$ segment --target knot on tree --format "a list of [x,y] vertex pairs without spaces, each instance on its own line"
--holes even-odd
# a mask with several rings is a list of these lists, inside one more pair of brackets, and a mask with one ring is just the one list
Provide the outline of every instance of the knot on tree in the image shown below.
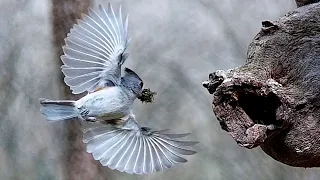
[[262,21],[262,29],[254,38],[248,49],[246,64],[237,68],[225,71],[220,70],[210,74],[208,81],[203,82],[203,86],[213,95],[213,110],[223,130],[227,131],[240,146],[248,148],[261,147],[263,151],[273,158],[288,165],[300,167],[320,167],[320,161],[320,3],[315,3],[294,10],[276,21]]
[[297,7],[305,6],[306,5],[319,2],[320,0],[295,0],[297,5]]

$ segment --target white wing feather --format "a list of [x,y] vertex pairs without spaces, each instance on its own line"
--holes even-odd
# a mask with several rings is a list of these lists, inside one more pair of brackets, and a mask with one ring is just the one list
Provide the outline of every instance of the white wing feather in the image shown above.
[[83,15],[83,18],[75,25],[73,27],[65,40],[66,45],[63,48],[64,53],[61,57],[63,64],[61,67],[65,77],[64,81],[70,88],[75,95],[86,91],[88,92],[92,92],[98,89],[107,86],[107,82],[111,82],[115,85],[119,85],[121,76],[121,66],[124,62],[127,56],[123,54],[129,42],[127,33],[128,23],[128,15],[124,22],[122,18],[121,5],[118,14],[115,13],[110,3],[107,11],[100,5],[98,9],[95,10],[89,9],[88,15]]
[[132,174],[148,174],[154,172],[163,171],[172,167],[178,163],[184,163],[188,161],[182,156],[195,154],[196,152],[185,148],[198,143],[193,141],[185,141],[177,140],[177,138],[181,138],[190,134],[167,134],[162,131],[152,131],[149,129],[140,128],[134,119],[129,119],[124,127],[118,128],[108,125],[99,124],[101,126],[87,128],[84,132],[83,142],[87,144],[87,152],[92,153],[95,160],[99,160],[103,166],[107,166],[112,169],[116,169],[122,172],[126,172]]

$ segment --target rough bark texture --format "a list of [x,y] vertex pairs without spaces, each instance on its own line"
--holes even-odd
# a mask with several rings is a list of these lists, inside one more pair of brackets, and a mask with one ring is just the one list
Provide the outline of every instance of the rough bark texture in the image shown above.
[[222,128],[230,134],[239,145],[250,149],[259,146],[263,151],[276,160],[289,165],[299,167],[320,167],[320,107],[320,61],[319,57],[320,51],[320,3],[303,6],[290,12],[279,20],[271,22],[267,21],[262,22],[263,27],[249,46],[247,56],[247,64],[231,70],[214,72],[209,75],[209,81],[202,83],[213,96],[213,110]]
[[[81,124],[76,121],[71,121],[66,123],[66,128],[68,128],[68,139],[69,143],[68,147],[68,155],[69,159],[66,160],[68,171],[68,179],[88,179],[86,180],[95,179],[105,179],[106,175],[104,175],[102,171],[101,166],[98,161],[95,161],[90,154],[85,151],[85,146],[82,142],[82,137]],[[91,0],[52,0],[52,15],[53,31],[54,43],[57,56],[56,59],[61,62],[59,57],[63,54],[62,47],[65,43],[64,40],[72,27],[76,22],[76,20],[81,18],[81,13],[86,13],[88,9],[92,4]],[[70,90],[66,85],[65,88],[66,99],[78,99],[83,95],[72,95]],[[61,72],[61,79],[63,79],[63,76]]]

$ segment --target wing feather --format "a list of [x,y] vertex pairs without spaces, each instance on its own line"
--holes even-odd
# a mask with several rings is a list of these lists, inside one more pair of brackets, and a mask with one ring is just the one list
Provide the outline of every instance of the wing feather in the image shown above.
[[152,139],[150,139],[153,143],[155,145],[155,149],[157,149],[158,156],[162,166],[166,168],[167,169],[171,168],[173,165],[173,164],[170,160],[166,154],[156,141]]
[[135,164],[137,157],[136,155],[139,153],[140,143],[140,138],[136,136],[135,137],[134,142],[135,144],[129,157],[128,160],[123,168],[119,168],[122,170],[130,174],[134,174]]
[[147,138],[142,136],[141,138],[143,139],[144,143],[144,158],[143,169],[143,173],[147,174],[151,172],[152,172],[152,164],[153,158],[151,154],[151,150],[149,145],[146,139]]
[[137,154],[133,154],[133,156],[136,156],[133,166],[133,173],[138,174],[142,174],[143,170],[144,162],[144,153],[145,149],[144,146],[144,142],[142,138],[138,138],[139,143],[139,147],[137,151],[138,151]]
[[99,160],[103,166],[107,166],[112,169],[116,169],[122,171],[132,174],[148,174],[154,172],[163,171],[172,167],[178,163],[184,163],[188,161],[183,157],[197,153],[186,148],[198,143],[193,141],[182,141],[177,139],[185,136],[188,134],[164,134],[164,131],[153,131],[148,128],[141,128],[131,116],[129,118],[122,128],[116,128],[98,127],[85,130],[83,141],[87,144],[87,152],[92,153],[94,159]]
[[96,72],[98,73],[102,71],[104,69],[100,67],[94,67],[80,68],[76,68],[66,67],[61,71],[63,71],[66,77],[77,77],[79,76],[88,74]]
[[129,144],[125,147],[124,148],[122,154],[120,154],[120,156],[119,161],[115,164],[114,169],[118,169],[119,171],[123,172],[126,166],[130,160],[132,153],[130,153],[130,151],[134,151],[136,145],[136,141],[137,137],[135,136],[130,136],[130,139],[128,141]]
[[78,42],[75,40],[69,39],[65,39],[65,42],[67,47],[71,47],[76,50],[83,52],[87,52],[93,55],[98,56],[104,59],[105,62],[109,62],[106,60],[110,60],[109,58],[110,54],[109,52],[102,50],[104,49],[98,48],[94,48],[94,47],[82,44],[80,43],[82,42]]
[[123,21],[122,16],[121,5],[119,8],[118,13],[115,13],[110,3],[108,6],[108,11],[100,5],[95,9],[88,9],[88,15],[84,14],[82,16],[73,27],[65,40],[65,46],[63,47],[64,55],[60,56],[64,65],[61,67],[63,74],[68,78],[65,78],[65,82],[70,88],[75,95],[83,92],[91,92],[109,85],[109,82],[114,85],[119,85],[121,80],[121,67],[127,56],[124,55],[129,41],[127,32],[128,24],[128,19]]
[[[89,36],[80,32],[74,31],[76,30],[71,30],[73,34],[73,36],[68,36],[66,39],[66,41],[72,41],[84,47],[91,48],[89,49],[94,49],[97,51],[103,52],[107,57],[106,59],[110,61],[111,61],[110,56],[111,56],[111,52],[108,52],[108,50],[104,48],[102,44],[96,40]],[[72,47],[72,44],[67,45],[70,47]]]

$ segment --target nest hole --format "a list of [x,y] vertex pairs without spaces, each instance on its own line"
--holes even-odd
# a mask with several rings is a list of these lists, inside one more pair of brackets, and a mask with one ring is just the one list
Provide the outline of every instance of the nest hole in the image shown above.
[[281,103],[279,99],[275,94],[271,93],[265,96],[260,96],[256,94],[252,93],[243,93],[239,95],[239,99],[238,101],[239,105],[246,113],[252,120],[254,123],[259,124],[268,125],[272,124],[276,125],[280,122],[276,120],[276,112],[277,108],[281,105]]

